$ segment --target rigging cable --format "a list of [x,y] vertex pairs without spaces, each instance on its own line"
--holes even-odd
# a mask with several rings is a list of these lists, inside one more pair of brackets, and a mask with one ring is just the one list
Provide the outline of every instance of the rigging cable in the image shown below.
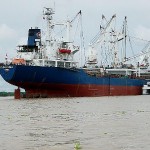
[[[126,29],[128,33],[129,41],[130,46],[133,56],[135,56],[133,48],[131,41],[131,39],[129,33],[128,26],[126,24]],[[136,65],[136,59],[133,59],[133,60]],[[127,58],[125,58],[125,61],[127,61]]]
[[149,42],[150,42],[149,40],[142,39],[137,37],[131,36],[130,37],[130,38],[134,38],[142,41]]
[[79,18],[77,24],[76,29],[74,35],[73,43],[75,40],[75,39],[77,32],[79,22]]

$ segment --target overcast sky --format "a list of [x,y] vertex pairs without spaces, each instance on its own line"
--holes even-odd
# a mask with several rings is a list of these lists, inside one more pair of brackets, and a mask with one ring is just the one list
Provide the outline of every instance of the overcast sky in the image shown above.
[[[23,43],[23,42],[27,41],[27,32],[30,27],[40,26],[42,18],[42,11],[44,6],[49,7],[54,7],[55,2],[55,10],[56,12],[55,17],[64,19],[68,17],[70,18],[74,16],[79,10],[82,10],[83,20],[83,29],[85,37],[85,43],[87,44],[92,39],[94,35],[98,32],[102,14],[109,18],[116,13],[118,22],[122,23],[124,16],[127,16],[128,20],[128,26],[131,34],[138,37],[143,39],[150,40],[150,0],[1,0],[0,5],[0,55],[1,59],[0,60],[4,60],[6,53],[10,59],[16,55],[16,46]],[[10,89],[5,84],[0,77],[0,90]]]

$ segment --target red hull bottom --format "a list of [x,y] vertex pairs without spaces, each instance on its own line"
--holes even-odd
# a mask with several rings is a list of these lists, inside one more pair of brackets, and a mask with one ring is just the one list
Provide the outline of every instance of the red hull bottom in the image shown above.
[[142,87],[136,86],[106,86],[88,85],[90,86],[84,85],[63,85],[59,86],[55,85],[51,85],[50,87],[42,88],[43,89],[37,88],[25,88],[26,93],[26,97],[28,98],[45,97],[45,98],[50,97],[90,97],[107,96],[111,96],[136,95],[141,95],[142,93]]

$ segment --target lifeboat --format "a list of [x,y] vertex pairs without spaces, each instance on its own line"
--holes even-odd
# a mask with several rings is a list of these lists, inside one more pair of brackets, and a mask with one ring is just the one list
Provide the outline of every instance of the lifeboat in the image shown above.
[[70,54],[71,52],[71,50],[67,49],[59,49],[60,54],[61,53],[65,53]]
[[12,64],[17,64],[15,65],[24,64],[25,66],[26,62],[23,58],[15,58],[17,59],[13,59]]

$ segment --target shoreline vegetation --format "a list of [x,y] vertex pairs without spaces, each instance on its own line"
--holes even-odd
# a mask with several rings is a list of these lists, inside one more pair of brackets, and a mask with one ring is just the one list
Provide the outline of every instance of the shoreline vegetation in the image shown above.
[[14,96],[14,92],[7,92],[3,91],[1,92],[0,93],[0,97],[13,96]]
[[[14,96],[14,92],[7,92],[4,91],[0,92],[0,97],[1,97]],[[21,95],[24,95],[24,92],[21,92]]]

